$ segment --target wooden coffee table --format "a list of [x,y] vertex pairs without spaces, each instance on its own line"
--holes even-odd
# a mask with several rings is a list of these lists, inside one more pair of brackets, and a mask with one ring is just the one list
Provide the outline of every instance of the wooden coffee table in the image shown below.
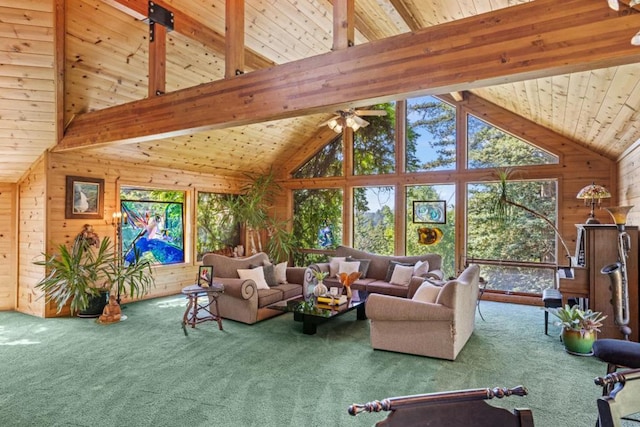
[[312,335],[316,333],[318,325],[355,309],[357,310],[357,320],[366,320],[365,307],[365,299],[361,300],[357,298],[353,298],[344,304],[330,308],[320,308],[326,306],[322,305],[319,307],[317,305],[311,306],[301,297],[293,299],[279,302],[268,306],[268,308],[285,312],[289,312],[293,313],[294,320],[302,323],[303,334]]

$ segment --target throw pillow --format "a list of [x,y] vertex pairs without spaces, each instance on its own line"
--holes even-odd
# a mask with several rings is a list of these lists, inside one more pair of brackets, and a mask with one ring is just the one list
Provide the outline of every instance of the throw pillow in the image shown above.
[[408,266],[396,265],[393,271],[392,276],[389,282],[396,285],[408,286],[413,276],[413,266]]
[[387,271],[387,273],[385,279],[386,282],[390,282],[394,270],[397,265],[406,266],[412,266],[413,268],[413,264],[409,263],[403,263],[396,261],[389,261],[389,265]]
[[275,267],[275,277],[277,284],[286,284],[287,282],[286,272],[287,266],[287,262],[281,262],[283,263],[276,264]]
[[265,281],[269,287],[278,285],[275,274],[275,268],[273,264],[265,262],[263,266],[264,275]]
[[344,261],[339,264],[338,275],[341,273],[345,273],[348,275],[355,272],[359,272],[359,268],[360,264],[359,262],[350,262]]
[[366,277],[369,267],[371,260],[367,259],[355,259],[351,257],[347,257],[346,260],[348,262],[356,262],[356,261],[360,263],[359,270],[360,274],[361,273],[360,277],[361,279],[366,278]]
[[260,266],[252,269],[238,269],[237,272],[240,278],[244,280],[254,280],[257,286],[257,289],[270,289],[265,280],[263,267]]
[[329,277],[336,277],[336,276],[338,272],[340,263],[346,261],[346,257],[332,257],[331,259],[330,257],[329,268],[330,272]]
[[412,298],[414,300],[424,302],[435,303],[436,300],[441,289],[441,287],[432,285],[431,283],[424,282],[418,289]]
[[428,261],[419,261],[415,264],[414,269],[414,275],[416,276],[425,277],[428,272],[429,272],[429,265]]

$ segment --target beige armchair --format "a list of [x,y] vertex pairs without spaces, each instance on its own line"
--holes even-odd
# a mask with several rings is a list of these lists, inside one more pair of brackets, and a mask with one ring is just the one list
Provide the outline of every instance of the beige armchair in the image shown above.
[[457,279],[446,282],[442,287],[425,282],[419,287],[412,299],[401,298],[371,293],[366,303],[366,314],[370,321],[371,346],[376,349],[407,353],[451,360],[455,360],[473,332],[475,325],[475,312],[478,295],[480,270],[478,265],[472,264],[465,269]]

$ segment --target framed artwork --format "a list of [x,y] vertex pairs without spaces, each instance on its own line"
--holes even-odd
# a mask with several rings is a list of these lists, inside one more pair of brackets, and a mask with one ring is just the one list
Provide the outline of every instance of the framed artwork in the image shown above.
[[202,287],[209,287],[212,285],[213,271],[213,266],[200,266],[199,268],[198,281],[198,285]]
[[413,201],[413,223],[443,224],[446,224],[446,200],[429,200],[427,201]]
[[104,210],[103,206],[104,200],[104,179],[71,176],[66,176],[66,186],[65,219],[102,219]]

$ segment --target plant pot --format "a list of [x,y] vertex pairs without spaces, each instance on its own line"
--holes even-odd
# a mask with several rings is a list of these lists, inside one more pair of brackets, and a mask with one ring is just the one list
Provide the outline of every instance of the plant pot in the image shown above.
[[93,296],[89,298],[89,304],[86,309],[78,311],[78,317],[85,318],[96,318],[100,316],[103,312],[105,306],[107,305],[109,296],[109,292],[105,290],[106,291],[100,291],[99,295]]
[[566,351],[572,354],[581,355],[592,355],[592,346],[597,337],[596,331],[589,331],[583,334],[580,331],[564,329],[562,332],[562,338]]

